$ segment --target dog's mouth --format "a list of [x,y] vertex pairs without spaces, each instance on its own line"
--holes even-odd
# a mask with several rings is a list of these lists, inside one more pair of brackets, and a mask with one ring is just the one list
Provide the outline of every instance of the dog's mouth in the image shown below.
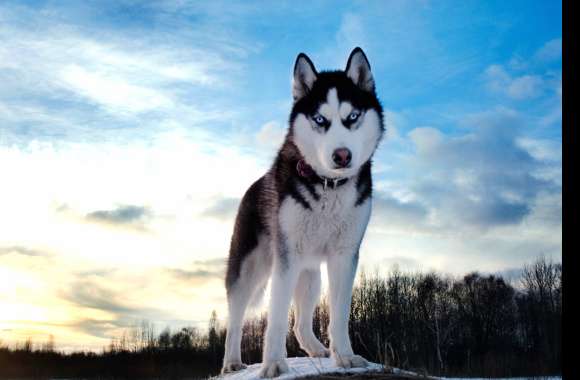
[[352,165],[350,164],[346,166],[336,166],[330,169],[331,170],[327,169],[327,174],[320,174],[315,171],[313,167],[308,164],[303,160],[299,160],[296,165],[296,169],[298,173],[301,177],[310,178],[314,176],[320,175],[324,175],[328,178],[339,178],[344,177],[346,173],[352,170]]

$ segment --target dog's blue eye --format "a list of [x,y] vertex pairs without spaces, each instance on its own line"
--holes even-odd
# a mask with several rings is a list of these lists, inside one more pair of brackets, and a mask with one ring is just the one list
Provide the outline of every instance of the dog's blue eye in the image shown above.
[[357,120],[360,115],[361,114],[357,111],[353,111],[355,112],[351,112],[348,117],[348,120],[353,121]]
[[315,115],[313,119],[317,124],[322,126],[323,125],[326,123],[326,119],[323,116],[319,115]]

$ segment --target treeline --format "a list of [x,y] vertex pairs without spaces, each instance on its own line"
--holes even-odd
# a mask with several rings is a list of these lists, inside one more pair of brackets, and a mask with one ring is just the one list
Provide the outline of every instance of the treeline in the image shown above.
[[[466,376],[499,377],[549,375],[561,374],[562,340],[562,266],[542,258],[533,264],[524,267],[519,278],[513,284],[498,275],[485,275],[471,273],[459,279],[434,273],[403,273],[394,269],[387,278],[362,274],[353,292],[350,319],[350,336],[354,351],[373,361],[396,367],[443,376]],[[266,314],[245,324],[242,342],[243,360],[251,363],[260,361],[266,321]],[[324,301],[315,309],[314,324],[315,334],[324,344],[328,344],[327,328],[329,321],[328,304]],[[288,355],[303,355],[291,329],[288,341]],[[293,313],[289,323],[293,326]]]
[[225,330],[219,326],[215,311],[211,316],[208,329],[203,331],[195,327],[186,327],[174,332],[167,328],[157,335],[151,323],[144,321],[121,334],[99,353],[90,351],[69,353],[59,352],[54,349],[54,342],[36,347],[30,340],[14,347],[0,346],[0,378],[14,379],[19,378],[61,378],[78,379],[82,378],[117,379],[151,378],[164,379],[205,379],[218,373],[223,355],[225,336]]
[[[354,350],[371,358],[396,366],[422,368],[435,375],[501,377],[556,374],[561,373],[562,315],[562,296],[561,265],[541,259],[532,265],[524,268],[519,282],[512,285],[499,276],[471,273],[458,280],[433,273],[410,275],[394,271],[387,279],[363,276],[360,285],[354,291],[350,325]],[[320,322],[326,325],[326,313],[320,313],[325,318]]]
[[[561,374],[562,310],[562,266],[542,258],[523,268],[520,278],[511,283],[498,275],[469,274],[460,279],[433,273],[405,273],[395,270],[386,278],[375,275],[362,274],[353,292],[350,321],[350,333],[354,350],[370,360],[397,367],[425,372],[433,375],[501,377]],[[14,378],[20,377],[117,378],[204,378],[218,373],[224,352],[225,330],[213,312],[207,330],[189,327],[174,331],[167,329],[158,334],[150,323],[144,322],[116,338],[100,353],[77,353],[67,354],[55,352],[53,340],[35,349],[30,341],[17,347],[0,347],[0,376]],[[260,362],[267,319],[265,314],[246,322],[242,342],[243,360],[247,363]],[[327,327],[329,320],[328,307],[324,300],[316,309],[314,317],[315,334],[328,345]],[[304,356],[290,327],[288,346],[288,356]],[[291,313],[289,323],[291,328],[294,317]]]

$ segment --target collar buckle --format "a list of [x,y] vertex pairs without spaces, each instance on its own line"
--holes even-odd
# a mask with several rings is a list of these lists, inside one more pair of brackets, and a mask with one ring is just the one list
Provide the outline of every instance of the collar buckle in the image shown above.
[[340,186],[347,182],[347,178],[330,178],[318,175],[312,168],[311,166],[307,164],[304,160],[299,160],[296,166],[296,170],[299,176],[310,179],[312,181],[317,182],[322,184],[324,192],[329,186],[329,182],[331,188],[335,189]]

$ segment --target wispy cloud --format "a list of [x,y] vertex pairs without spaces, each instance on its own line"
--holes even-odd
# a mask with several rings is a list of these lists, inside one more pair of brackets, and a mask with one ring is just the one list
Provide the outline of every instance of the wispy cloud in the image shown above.
[[517,77],[513,77],[500,65],[492,65],[486,69],[485,74],[488,89],[492,91],[506,95],[514,99],[526,99],[536,97],[541,93],[544,83],[541,77],[534,75],[525,75]]
[[521,101],[540,97],[545,94],[553,96],[558,94],[558,84],[562,75],[550,67],[561,60],[562,49],[561,45],[562,43],[561,39],[555,39],[547,42],[528,57],[520,55],[515,55],[504,65],[495,63],[487,67],[483,75],[487,89],[492,93],[501,94],[515,100]]
[[46,257],[51,255],[49,253],[37,250],[22,246],[12,246],[4,247],[0,246],[0,256],[5,255],[13,254],[18,255],[22,255],[32,257]]
[[223,198],[214,202],[214,204],[209,207],[204,211],[202,215],[211,217],[223,220],[232,221],[235,217],[238,208],[240,203],[240,198]]
[[104,288],[101,284],[95,281],[85,280],[80,280],[75,282],[68,292],[64,294],[65,298],[78,305],[83,307],[105,311],[115,313],[113,314],[124,313],[135,313],[135,315],[139,315],[137,308],[131,307],[125,298],[125,301],[119,292]]
[[150,210],[144,206],[124,205],[112,210],[99,210],[91,212],[86,215],[86,219],[101,222],[115,224],[129,224],[142,221],[146,217],[150,215]]
[[[240,80],[241,69],[246,53],[242,44],[232,51],[231,43],[216,37],[218,33],[212,33],[208,25],[199,25],[197,32],[207,32],[207,45],[191,44],[191,33],[197,31],[190,26],[175,29],[170,36],[163,30],[143,32],[139,26],[129,31],[101,30],[84,24],[82,15],[77,21],[69,18],[59,19],[58,13],[8,3],[0,7],[0,37],[3,41],[0,51],[0,74],[3,84],[0,94],[0,122],[4,122],[6,135],[2,138],[17,140],[18,136],[41,137],[50,130],[49,137],[82,139],[95,137],[95,129],[102,133],[108,129],[115,131],[118,138],[119,131],[126,130],[142,135],[157,133],[162,125],[195,126],[211,120],[222,119],[233,112],[232,107],[225,108],[216,95],[232,89]],[[141,128],[136,130],[134,124],[139,124]],[[199,96],[201,92],[211,96]]]
[[535,53],[534,58],[543,61],[556,61],[562,58],[562,38],[557,38],[551,40],[547,42]]

